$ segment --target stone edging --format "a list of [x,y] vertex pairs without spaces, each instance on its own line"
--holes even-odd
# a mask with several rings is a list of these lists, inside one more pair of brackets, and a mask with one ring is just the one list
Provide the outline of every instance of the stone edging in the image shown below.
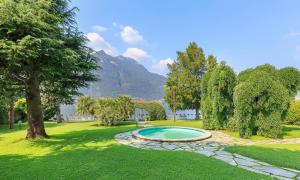
[[224,150],[224,147],[230,145],[225,143],[215,142],[213,140],[209,139],[203,141],[187,142],[160,142],[141,139],[137,138],[133,135],[131,130],[131,132],[127,132],[115,135],[115,139],[122,144],[138,148],[154,150],[165,150],[184,151],[188,151],[197,153],[213,158],[217,159],[234,166],[245,169],[249,171],[266,175],[279,179],[286,180],[300,180],[300,171],[293,169],[278,167],[274,166],[267,163],[250,158],[237,154],[228,152]]

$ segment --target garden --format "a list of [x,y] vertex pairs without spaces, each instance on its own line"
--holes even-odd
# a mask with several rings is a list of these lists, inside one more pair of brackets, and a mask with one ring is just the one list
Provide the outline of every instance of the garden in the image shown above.
[[[295,98],[300,89],[300,71],[292,66],[278,68],[270,64],[264,64],[236,73],[232,67],[212,54],[208,55],[194,42],[189,43],[185,50],[176,52],[177,57],[175,61],[167,65],[169,72],[166,78],[164,99],[156,100],[143,99],[120,94],[114,97],[94,97],[86,95],[79,90],[100,79],[93,72],[101,68],[94,58],[94,50],[86,46],[88,38],[79,30],[76,19],[77,8],[70,8],[68,0],[56,0],[51,1],[39,0],[35,2],[25,1],[0,0],[0,161],[0,179],[275,179],[300,180],[300,100]],[[77,122],[65,122],[59,109],[62,104],[75,105],[76,115],[82,117],[92,117],[92,120]],[[195,110],[195,120],[181,120],[176,118],[177,110]],[[172,119],[168,119],[166,108],[172,112]],[[168,103],[168,108],[163,106],[163,102]]]

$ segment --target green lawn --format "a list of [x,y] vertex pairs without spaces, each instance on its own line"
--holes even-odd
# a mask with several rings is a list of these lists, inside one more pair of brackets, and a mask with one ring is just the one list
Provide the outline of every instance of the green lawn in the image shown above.
[[[282,134],[280,138],[283,139],[300,138],[300,126],[292,125],[284,125],[283,128]],[[248,139],[253,140],[267,140],[272,138],[269,138],[261,136],[255,135],[256,136],[252,136]],[[233,137],[239,137],[239,136],[238,132],[225,132],[228,134]]]
[[225,150],[243,155],[256,159],[267,162],[271,164],[279,166],[292,168],[300,170],[300,144],[278,144],[274,145],[267,145],[245,146],[239,146],[227,147]]
[[118,133],[130,130],[135,129],[135,125],[124,125],[110,128],[98,127],[92,122],[86,122],[82,123],[66,123],[58,125],[54,123],[47,123],[46,125],[48,134],[52,137],[48,140],[32,141],[24,140],[25,130],[3,130],[7,127],[0,127],[0,179],[268,179],[268,177],[231,166],[221,161],[210,158],[197,154],[189,152],[160,151],[139,149],[126,146],[120,144],[113,139],[114,135]]

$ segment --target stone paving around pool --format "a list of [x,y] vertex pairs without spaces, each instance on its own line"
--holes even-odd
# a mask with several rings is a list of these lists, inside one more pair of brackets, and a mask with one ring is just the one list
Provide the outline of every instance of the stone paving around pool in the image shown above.
[[253,159],[237,154],[231,153],[223,150],[225,146],[233,145],[232,141],[228,139],[228,141],[218,142],[216,132],[213,133],[213,137],[209,139],[203,141],[189,142],[158,142],[146,140],[139,139],[134,137],[131,132],[124,132],[126,133],[117,134],[115,137],[116,140],[122,144],[138,148],[154,150],[165,150],[184,151],[188,151],[197,153],[213,158],[223,161],[231,165],[248,170],[254,172],[271,176],[272,177],[285,180],[285,179],[289,179],[300,180],[300,171],[292,169],[273,166],[273,165]]

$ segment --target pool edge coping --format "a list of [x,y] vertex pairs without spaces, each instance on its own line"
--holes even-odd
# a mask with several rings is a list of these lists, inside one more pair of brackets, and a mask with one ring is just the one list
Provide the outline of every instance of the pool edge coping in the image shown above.
[[[210,132],[203,129],[195,128],[180,126],[154,126],[152,127],[146,127],[142,128],[132,131],[132,135],[137,138],[147,140],[161,142],[190,142],[201,141],[209,138],[213,136],[212,135]],[[204,135],[200,137],[196,138],[176,139],[168,139],[156,138],[152,138],[140,135],[138,132],[146,129],[157,128],[159,127],[168,128],[182,128],[195,130],[204,132]]]

